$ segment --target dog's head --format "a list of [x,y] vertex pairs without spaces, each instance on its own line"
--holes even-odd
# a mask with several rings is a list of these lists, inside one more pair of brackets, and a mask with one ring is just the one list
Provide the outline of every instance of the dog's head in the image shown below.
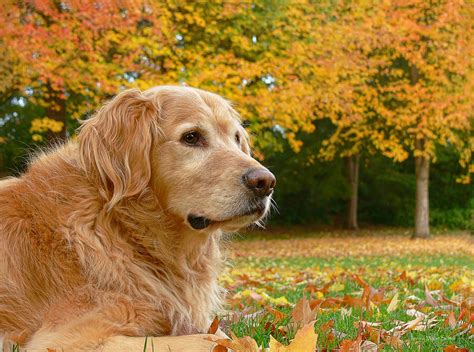
[[275,185],[275,176],[251,157],[247,133],[240,124],[238,115],[227,101],[215,94],[187,87],[161,86],[142,92],[131,89],[120,94],[101,108],[95,116],[84,123],[78,137],[82,163],[87,173],[98,181],[100,190],[111,208],[125,198],[137,197],[146,190],[153,190],[165,211],[195,230],[206,231],[220,228],[231,232],[257,221],[269,210],[271,196]]

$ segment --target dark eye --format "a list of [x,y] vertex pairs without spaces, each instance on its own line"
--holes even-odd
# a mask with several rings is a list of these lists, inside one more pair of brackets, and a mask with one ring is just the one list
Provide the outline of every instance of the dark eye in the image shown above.
[[235,139],[238,145],[239,144],[240,146],[240,138],[239,134],[236,134],[235,137]]
[[191,131],[193,132],[188,132],[183,135],[182,137],[182,141],[189,145],[196,145],[201,142],[202,138],[199,132]]

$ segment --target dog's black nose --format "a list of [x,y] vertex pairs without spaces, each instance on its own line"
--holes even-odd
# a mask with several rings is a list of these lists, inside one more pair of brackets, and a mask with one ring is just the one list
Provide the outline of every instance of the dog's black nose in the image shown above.
[[275,186],[276,182],[276,178],[271,172],[264,168],[255,168],[247,171],[243,176],[243,183],[258,196],[261,197],[267,196],[271,194]]

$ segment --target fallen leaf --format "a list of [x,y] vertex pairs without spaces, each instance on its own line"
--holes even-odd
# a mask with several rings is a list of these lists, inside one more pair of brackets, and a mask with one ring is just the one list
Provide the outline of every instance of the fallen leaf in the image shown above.
[[359,347],[361,352],[377,352],[378,350],[378,345],[373,342],[366,340],[361,343]]
[[283,319],[284,319],[285,315],[284,313],[270,306],[269,306],[265,308],[267,309],[266,310],[275,317],[274,321],[277,322],[278,322]]
[[392,347],[397,348],[395,349],[400,349],[402,348],[404,344],[400,337],[396,334],[391,335],[385,334],[383,337],[384,342]]
[[399,298],[399,294],[397,291],[396,293],[393,297],[387,309],[388,312],[392,312],[396,310],[399,302],[398,296]]
[[[208,340],[215,342],[219,346],[225,347],[234,351],[235,352],[261,352],[255,340],[251,337],[247,336],[240,338],[236,337],[231,331],[231,339],[218,339],[216,340],[208,338]],[[214,348],[213,352],[214,351],[219,351]]]
[[447,323],[450,328],[453,329],[456,327],[456,319],[453,311],[450,311],[450,312],[447,318]]
[[310,306],[309,301],[304,297],[298,301],[295,306],[291,314],[294,324],[295,322],[298,326],[302,325],[306,325],[313,321],[314,320],[315,314],[312,310]]
[[456,347],[458,346],[452,345],[448,345],[442,350],[445,352],[468,352],[470,351],[466,348]]
[[215,334],[217,331],[219,327],[219,320],[217,316],[216,316],[212,322],[208,330],[208,334]]
[[435,299],[434,298],[426,285],[425,286],[425,299],[426,303],[427,303],[432,306],[438,306],[439,304],[439,302]]
[[408,309],[407,311],[406,309],[406,314],[410,316],[419,317],[426,317],[426,314],[415,309]]
[[314,322],[312,322],[299,329],[296,334],[295,337],[289,345],[285,346],[276,340],[271,336],[270,337],[269,352],[299,352],[314,351],[316,348],[317,339],[318,335],[314,331]]

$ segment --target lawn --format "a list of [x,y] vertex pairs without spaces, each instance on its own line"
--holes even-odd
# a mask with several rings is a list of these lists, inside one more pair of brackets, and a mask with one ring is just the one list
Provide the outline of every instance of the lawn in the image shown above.
[[[232,347],[236,350],[239,343],[254,343],[247,337],[245,341],[238,338],[248,336],[253,338],[258,346],[269,347],[270,336],[286,346],[294,339],[297,330],[314,323],[318,350],[365,351],[387,350],[420,351],[468,351],[474,348],[474,241],[468,234],[436,234],[432,240],[410,240],[408,230],[374,230],[354,234],[347,232],[312,232],[299,230],[295,232],[281,231],[277,233],[239,236],[228,248],[229,264],[220,279],[228,291],[226,309],[229,313],[223,313],[219,318],[219,325],[226,333],[235,335]],[[296,340],[312,345],[314,339],[307,327]],[[273,340],[272,351],[311,351],[311,346],[306,349],[277,349]],[[251,350],[250,346],[240,350]]]

